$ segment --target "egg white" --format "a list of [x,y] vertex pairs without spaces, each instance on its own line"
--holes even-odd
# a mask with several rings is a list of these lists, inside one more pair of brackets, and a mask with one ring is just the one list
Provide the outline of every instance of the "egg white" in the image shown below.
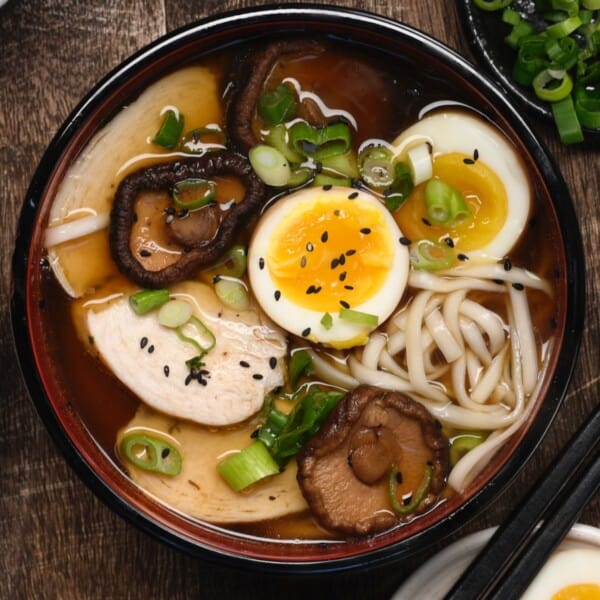
[[521,600],[536,600],[542,598],[552,598],[554,594],[568,586],[579,584],[595,584],[600,585],[600,550],[589,548],[574,548],[569,550],[559,551],[552,555],[527,589]]
[[498,260],[507,255],[520,237],[526,225],[530,209],[531,195],[529,180],[515,149],[501,132],[481,118],[457,110],[437,112],[427,115],[404,131],[393,142],[395,156],[403,156],[411,148],[424,142],[431,144],[432,156],[456,152],[471,156],[477,150],[479,159],[494,171],[501,180],[505,188],[507,201],[507,215],[506,222],[491,241],[482,247],[469,252],[469,259]]
[[[328,199],[343,199],[348,202],[363,203],[376,209],[382,217],[393,244],[393,258],[387,277],[377,292],[360,304],[350,307],[354,310],[378,316],[380,324],[392,313],[397,306],[405,290],[409,268],[409,254],[407,248],[400,243],[402,233],[388,210],[377,198],[367,192],[341,187],[333,187],[324,193],[323,188],[306,188],[281,199],[263,214],[251,240],[248,253],[248,274],[253,292],[261,307],[275,323],[291,333],[314,342],[337,348],[346,348],[366,344],[369,333],[377,327],[353,323],[340,318],[338,312],[329,311],[332,318],[332,325],[328,330],[321,322],[324,312],[294,303],[282,293],[276,300],[276,285],[271,274],[266,259],[269,244],[285,216],[297,206],[306,203],[308,214],[311,205],[326,194]],[[349,194],[355,196],[353,200],[348,199]]]

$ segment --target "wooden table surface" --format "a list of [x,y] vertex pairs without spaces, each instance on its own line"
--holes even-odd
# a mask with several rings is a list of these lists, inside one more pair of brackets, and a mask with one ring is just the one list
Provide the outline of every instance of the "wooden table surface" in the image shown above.
[[[0,11],[0,255],[2,260],[0,344],[0,597],[5,598],[233,598],[302,598],[306,597],[389,598],[401,581],[426,558],[425,553],[398,564],[366,572],[316,578],[286,578],[260,573],[235,572],[193,559],[145,536],[106,507],[82,484],[53,445],[24,388],[12,343],[9,310],[11,290],[10,263],[18,217],[29,180],[52,135],[91,85],[124,58],[165,32],[219,11],[260,4],[251,0],[105,0],[101,2],[78,0],[10,0]],[[501,522],[598,401],[600,333],[600,153],[562,146],[549,124],[532,122],[557,162],[568,185],[580,222],[587,261],[587,309],[582,348],[567,400],[546,439],[510,487],[473,522],[435,548],[440,548],[460,536]],[[415,0],[343,0],[333,4],[366,9],[413,25],[471,57],[459,25],[455,3]],[[581,515],[581,522],[600,526],[600,502],[598,498]]]

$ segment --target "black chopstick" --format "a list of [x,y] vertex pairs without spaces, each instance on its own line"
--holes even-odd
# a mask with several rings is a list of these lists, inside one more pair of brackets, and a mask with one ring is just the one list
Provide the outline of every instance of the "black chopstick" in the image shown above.
[[445,600],[472,600],[518,598],[520,594],[529,584],[550,554],[563,538],[600,485],[600,461],[599,457],[600,435],[600,403],[585,423],[538,482],[536,482],[526,498],[498,529],[484,548],[446,596]]

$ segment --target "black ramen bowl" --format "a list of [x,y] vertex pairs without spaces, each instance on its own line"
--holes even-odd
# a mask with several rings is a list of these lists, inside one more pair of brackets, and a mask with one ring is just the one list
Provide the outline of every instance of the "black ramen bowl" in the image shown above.
[[[22,210],[13,262],[14,290],[12,302],[12,322],[19,358],[28,390],[47,429],[75,471],[101,500],[144,532],[192,555],[237,566],[270,569],[285,573],[332,572],[382,564],[405,557],[443,539],[473,518],[508,484],[538,446],[560,406],[574,367],[583,320],[584,276],[582,251],[577,222],[565,183],[543,146],[503,92],[461,56],[426,35],[400,23],[368,13],[323,6],[290,5],[259,8],[214,16],[169,34],[132,56],[97,84],[70,115],[45,152],[29,188]],[[290,543],[237,533],[181,515],[142,492],[104,449],[77,400],[63,385],[70,368],[49,341],[44,316],[43,280],[49,276],[41,235],[48,218],[49,206],[66,172],[92,136],[131,99],[164,74],[197,57],[201,57],[217,49],[235,50],[241,44],[275,36],[297,35],[323,36],[379,53],[383,59],[413,66],[433,81],[444,83],[451,99],[466,103],[502,130],[521,157],[547,218],[553,253],[556,300],[553,348],[548,358],[538,398],[526,424],[514,434],[463,493],[452,496],[431,511],[405,525],[372,537],[321,544],[313,542]]]

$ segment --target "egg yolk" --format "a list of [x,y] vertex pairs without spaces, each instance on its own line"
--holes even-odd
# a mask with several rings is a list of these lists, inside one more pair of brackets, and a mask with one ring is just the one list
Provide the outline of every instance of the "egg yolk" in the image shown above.
[[351,189],[346,196],[324,191],[318,196],[297,205],[282,219],[270,241],[266,256],[266,262],[277,289],[293,303],[315,311],[338,311],[341,307],[355,308],[376,294],[385,281],[393,264],[394,254],[394,240],[383,214],[385,210],[353,196]]
[[600,597],[600,585],[592,583],[583,583],[579,584],[574,584],[563,588],[551,596],[551,600],[598,600]]
[[471,216],[459,224],[448,226],[433,224],[429,221],[424,196],[425,183],[418,185],[406,201],[394,214],[395,219],[406,237],[413,241],[427,239],[440,242],[449,236],[460,250],[468,251],[483,248],[495,238],[506,222],[508,211],[508,206],[505,188],[501,180],[496,173],[481,161],[460,153],[449,153],[434,157],[433,165],[433,177],[441,180],[453,187],[461,193],[471,211]]

